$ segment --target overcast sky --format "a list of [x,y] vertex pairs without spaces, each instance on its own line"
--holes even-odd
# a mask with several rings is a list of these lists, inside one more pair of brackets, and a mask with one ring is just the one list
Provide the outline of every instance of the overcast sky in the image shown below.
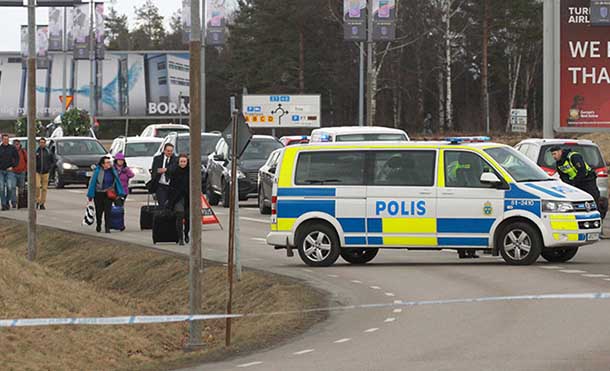
[[[1,7],[0,22],[2,25],[2,32],[0,32],[0,51],[20,51],[20,26],[27,23],[27,12],[26,8],[17,8]],[[145,0],[118,0],[110,1],[106,0],[106,7],[113,7],[121,14],[127,14],[130,20],[130,27],[133,27],[134,7],[144,4]],[[154,2],[159,8],[167,23],[174,12],[181,8],[182,0],[154,0]],[[47,24],[48,20],[48,8],[41,8],[37,10],[37,24]],[[235,0],[228,0],[228,3],[235,3]]]

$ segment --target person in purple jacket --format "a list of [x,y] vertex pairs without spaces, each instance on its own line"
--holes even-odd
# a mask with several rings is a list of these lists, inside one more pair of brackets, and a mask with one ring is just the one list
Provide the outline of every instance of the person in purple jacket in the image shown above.
[[120,182],[125,194],[124,198],[126,199],[129,192],[129,180],[134,177],[133,171],[128,167],[123,153],[119,153],[115,156],[114,167],[116,171],[119,176]]

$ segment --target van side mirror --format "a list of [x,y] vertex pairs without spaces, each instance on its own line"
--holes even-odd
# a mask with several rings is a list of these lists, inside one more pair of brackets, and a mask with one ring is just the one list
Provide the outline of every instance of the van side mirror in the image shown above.
[[219,161],[220,162],[225,161],[224,155],[222,154],[215,154],[213,157],[213,158],[215,161]]
[[270,172],[268,173],[275,174],[277,170],[277,166],[273,166],[271,167],[270,167],[268,171]]
[[495,173],[488,172],[481,174],[480,182],[483,184],[488,184],[493,186],[497,186],[501,184],[502,184],[502,182]]

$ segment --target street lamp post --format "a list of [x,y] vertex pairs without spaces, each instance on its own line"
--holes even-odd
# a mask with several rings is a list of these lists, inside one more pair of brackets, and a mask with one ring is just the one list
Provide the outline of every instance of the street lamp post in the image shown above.
[[35,207],[36,201],[36,163],[35,159],[36,137],[36,64],[37,57],[36,52],[36,0],[28,0],[28,48],[27,71],[27,90],[28,100],[27,115],[28,127],[27,131],[28,143],[27,149],[29,158],[28,165],[28,235],[27,256],[28,260],[33,261],[36,259],[37,251],[37,233],[36,222],[37,216]]

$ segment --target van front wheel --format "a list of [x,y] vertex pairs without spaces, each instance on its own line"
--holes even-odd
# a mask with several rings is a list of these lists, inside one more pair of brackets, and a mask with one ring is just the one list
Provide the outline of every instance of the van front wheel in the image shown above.
[[346,261],[351,264],[360,265],[365,264],[371,261],[375,258],[378,253],[379,249],[376,248],[360,249],[345,248],[341,250],[341,257]]
[[308,265],[314,267],[328,267],[335,263],[340,254],[340,248],[338,238],[334,230],[330,227],[321,223],[314,223],[304,227],[298,234],[297,239],[297,245],[300,257]]
[[542,250],[542,243],[541,238],[537,230],[529,224],[524,222],[513,222],[502,229],[497,241],[500,252],[505,262],[511,265],[530,265],[536,262],[540,255]]

